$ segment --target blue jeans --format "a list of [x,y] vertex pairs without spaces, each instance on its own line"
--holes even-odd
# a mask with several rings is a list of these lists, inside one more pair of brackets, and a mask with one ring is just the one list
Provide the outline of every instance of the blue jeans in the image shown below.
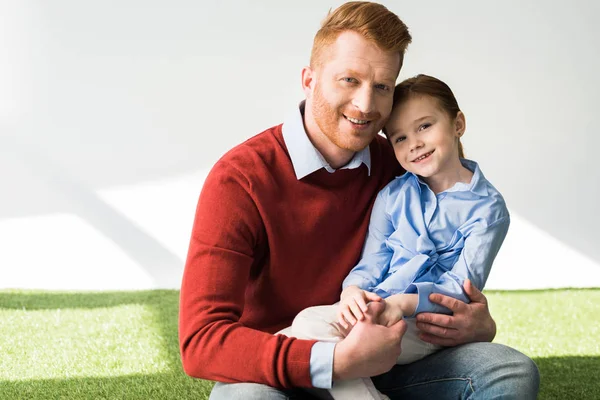
[[[518,351],[504,345],[492,343],[473,343],[441,350],[423,359],[410,364],[394,366],[391,371],[373,378],[376,388],[393,399],[535,399],[539,389],[539,371],[532,360]],[[216,383],[209,400],[241,399],[260,400],[312,399],[318,398],[300,389],[280,390],[264,385],[248,383],[230,384]]]

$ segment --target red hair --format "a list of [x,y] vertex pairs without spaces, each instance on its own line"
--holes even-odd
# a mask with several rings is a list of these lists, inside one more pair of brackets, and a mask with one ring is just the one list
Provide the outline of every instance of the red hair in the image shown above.
[[353,1],[344,4],[328,14],[321,26],[314,39],[310,62],[311,69],[321,65],[323,51],[336,40],[340,33],[347,31],[353,31],[358,33],[368,40],[374,43],[384,51],[396,52],[400,53],[400,66],[402,65],[403,57],[406,50],[412,39],[407,27],[398,17],[381,4],[369,2]]

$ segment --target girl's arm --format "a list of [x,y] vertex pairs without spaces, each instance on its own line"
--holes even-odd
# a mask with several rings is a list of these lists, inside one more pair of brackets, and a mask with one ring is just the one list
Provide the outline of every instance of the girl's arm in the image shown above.
[[368,289],[375,286],[380,282],[387,272],[389,268],[391,258],[393,253],[386,244],[386,240],[395,230],[389,215],[386,211],[387,200],[389,191],[387,187],[380,191],[377,197],[372,210],[367,236],[360,261],[351,271],[344,281],[343,286],[344,289],[350,286],[356,286],[364,290]]
[[[419,282],[411,284],[406,291],[416,293],[418,298],[414,314],[425,312],[430,312],[450,314],[450,310],[429,300],[429,294],[436,293],[452,297],[466,303],[470,301],[463,289],[464,280],[469,279],[474,286],[481,291],[487,279],[493,262],[505,238],[511,219],[506,215],[487,227],[471,232],[465,239],[465,243],[458,260],[450,271],[444,272],[436,282]],[[441,268],[440,265],[433,268]]]

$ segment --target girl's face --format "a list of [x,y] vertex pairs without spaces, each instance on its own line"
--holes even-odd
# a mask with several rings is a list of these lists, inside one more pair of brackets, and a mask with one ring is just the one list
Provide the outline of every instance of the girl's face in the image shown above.
[[430,179],[439,180],[454,177],[462,166],[459,159],[458,146],[458,140],[464,131],[465,123],[464,115],[460,111],[454,120],[441,108],[435,98],[425,95],[414,95],[403,103],[394,107],[386,126],[387,135],[393,147],[397,159],[403,168],[424,178],[426,182]]

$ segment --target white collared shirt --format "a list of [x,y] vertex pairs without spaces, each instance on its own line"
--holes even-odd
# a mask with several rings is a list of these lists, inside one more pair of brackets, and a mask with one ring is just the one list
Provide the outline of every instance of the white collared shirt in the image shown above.
[[[302,101],[299,105],[285,120],[282,127],[283,138],[289,153],[297,179],[299,180],[324,167],[330,174],[337,170],[332,168],[319,151],[314,146],[309,139],[304,127],[303,117],[305,106],[305,101]],[[354,169],[359,167],[364,163],[368,170],[369,177],[370,176],[371,166],[371,159],[369,146],[359,152],[355,153],[354,157],[345,165],[337,169]]]

